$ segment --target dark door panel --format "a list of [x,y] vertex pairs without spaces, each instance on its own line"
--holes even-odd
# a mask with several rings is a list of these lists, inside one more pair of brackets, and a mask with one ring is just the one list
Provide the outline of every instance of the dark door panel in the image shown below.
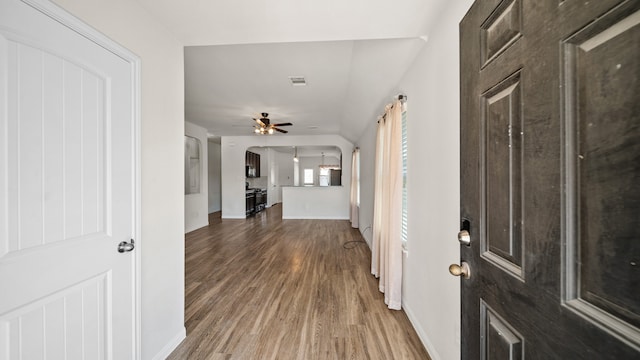
[[469,246],[461,245],[461,260],[469,265],[471,277],[462,279],[462,359],[640,359],[640,1],[508,0],[477,0],[460,24],[461,58],[461,216],[472,240]]

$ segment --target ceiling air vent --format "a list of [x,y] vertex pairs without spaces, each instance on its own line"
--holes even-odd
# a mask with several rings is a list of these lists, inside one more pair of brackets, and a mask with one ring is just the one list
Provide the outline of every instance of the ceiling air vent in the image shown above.
[[293,87],[294,86],[306,86],[306,81],[304,77],[302,76],[290,76],[288,77]]

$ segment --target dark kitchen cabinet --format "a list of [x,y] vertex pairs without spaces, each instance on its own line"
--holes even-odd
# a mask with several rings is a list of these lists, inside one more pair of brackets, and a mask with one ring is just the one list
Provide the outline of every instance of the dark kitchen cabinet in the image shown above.
[[260,155],[249,151],[247,151],[245,155],[245,161],[246,177],[251,178],[255,178],[260,177]]

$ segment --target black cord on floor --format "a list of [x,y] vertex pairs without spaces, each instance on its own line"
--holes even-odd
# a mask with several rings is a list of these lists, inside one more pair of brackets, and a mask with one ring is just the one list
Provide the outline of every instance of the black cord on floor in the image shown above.
[[[343,248],[346,249],[352,249],[356,247],[358,243],[365,243],[366,245],[366,241],[362,240],[350,240],[352,241],[347,241],[343,243]],[[368,229],[372,228],[370,227],[371,226],[367,227],[361,232],[363,233]],[[360,237],[362,236],[359,232]]]
[[[343,248],[348,249],[352,249],[356,247],[357,245],[357,243],[366,243],[366,241],[362,240],[355,240],[353,241],[348,241],[344,243],[343,244]],[[353,245],[347,245],[349,244],[355,244]]]

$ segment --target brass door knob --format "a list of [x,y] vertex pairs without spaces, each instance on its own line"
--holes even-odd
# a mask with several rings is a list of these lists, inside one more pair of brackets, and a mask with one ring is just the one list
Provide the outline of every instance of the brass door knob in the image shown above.
[[468,264],[469,263],[463,262],[459,265],[455,264],[451,264],[449,267],[449,271],[452,275],[457,276],[461,276],[465,278],[470,278],[471,274],[470,268]]

